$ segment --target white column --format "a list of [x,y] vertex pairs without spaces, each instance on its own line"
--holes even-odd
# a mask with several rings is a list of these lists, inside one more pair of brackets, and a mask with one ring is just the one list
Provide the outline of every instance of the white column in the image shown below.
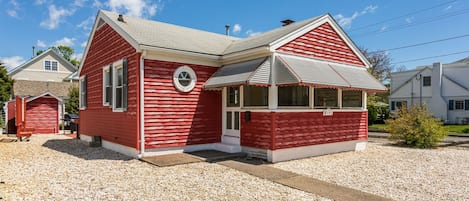
[[341,108],[342,108],[342,89],[338,89],[338,107]]
[[367,93],[366,91],[362,91],[362,107],[365,111],[367,108]]
[[226,113],[227,97],[227,87],[223,87],[222,92],[222,115],[221,113],[222,119],[222,133],[223,135],[226,131]]
[[270,73],[271,79],[271,85],[269,88],[269,100],[268,104],[269,106],[269,110],[276,110],[278,107],[278,88],[276,84],[276,79],[275,60],[275,53],[273,53],[271,59],[271,75]]

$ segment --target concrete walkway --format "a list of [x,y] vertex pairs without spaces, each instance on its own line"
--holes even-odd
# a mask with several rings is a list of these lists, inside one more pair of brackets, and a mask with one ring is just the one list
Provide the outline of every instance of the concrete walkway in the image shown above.
[[364,192],[346,187],[341,186],[298,174],[278,169],[270,166],[255,164],[248,160],[240,159],[236,160],[232,160],[217,162],[220,164],[252,175],[258,177],[293,188],[325,197],[338,201],[356,201],[360,200],[373,201],[390,201],[391,199]]
[[204,151],[201,151],[189,153],[181,153],[166,155],[147,157],[142,158],[141,160],[160,167],[164,167],[199,162],[213,162],[261,178],[296,189],[311,193],[338,201],[353,201],[357,200],[376,201],[389,201],[390,199],[353,189],[326,182],[309,177],[286,171],[266,165],[264,164],[270,164],[260,159],[246,159],[246,155],[242,153],[235,153],[233,154],[221,152],[213,150],[208,150]]

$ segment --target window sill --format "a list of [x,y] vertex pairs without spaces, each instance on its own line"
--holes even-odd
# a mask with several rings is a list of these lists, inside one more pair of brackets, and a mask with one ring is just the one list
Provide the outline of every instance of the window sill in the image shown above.
[[112,112],[125,112],[126,110],[122,108],[113,108]]

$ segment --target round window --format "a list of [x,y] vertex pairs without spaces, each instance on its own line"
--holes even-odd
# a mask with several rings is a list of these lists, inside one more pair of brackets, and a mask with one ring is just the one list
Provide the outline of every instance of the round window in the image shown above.
[[181,66],[175,70],[173,77],[173,82],[175,86],[179,91],[184,92],[190,92],[195,86],[197,79],[196,75],[192,68],[188,66]]

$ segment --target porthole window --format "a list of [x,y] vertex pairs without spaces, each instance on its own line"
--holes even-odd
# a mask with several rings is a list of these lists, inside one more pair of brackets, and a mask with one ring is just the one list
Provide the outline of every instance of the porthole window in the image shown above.
[[195,87],[197,79],[196,75],[193,69],[188,66],[181,66],[175,70],[173,77],[173,82],[175,86],[179,91],[184,92],[189,92]]

